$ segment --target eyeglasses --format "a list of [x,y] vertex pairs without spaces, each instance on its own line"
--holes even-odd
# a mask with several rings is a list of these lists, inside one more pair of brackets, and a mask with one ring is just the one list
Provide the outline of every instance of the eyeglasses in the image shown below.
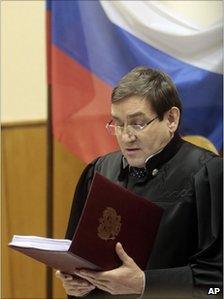
[[[143,130],[150,124],[159,117],[157,115],[156,117],[149,121],[143,125],[127,125],[126,128],[126,132],[129,132],[127,133],[135,135],[137,134]],[[124,130],[125,126],[124,125],[122,126],[114,124],[112,124],[113,120],[110,121],[110,122],[106,124],[106,128],[111,135],[117,135],[117,136],[122,134]]]

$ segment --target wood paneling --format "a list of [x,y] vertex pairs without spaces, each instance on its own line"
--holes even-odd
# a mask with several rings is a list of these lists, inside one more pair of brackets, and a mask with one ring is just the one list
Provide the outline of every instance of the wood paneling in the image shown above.
[[3,127],[2,132],[2,231],[2,271],[3,275],[2,286],[2,298],[45,298],[45,266],[8,248],[7,244],[10,240],[13,234],[36,235],[45,235],[46,225],[46,134],[46,130],[44,125],[36,126],[15,126]]
[[[46,298],[46,267],[39,263],[8,248],[7,245],[13,234],[35,235],[46,236],[46,212],[47,200],[46,196],[47,172],[47,135],[46,124],[39,122],[29,122],[27,123],[13,123],[2,126],[2,275],[2,298]],[[53,230],[55,238],[63,238],[65,233],[71,205],[76,184],[81,173],[85,165],[58,142],[54,140],[54,163],[53,180],[54,184],[53,193]],[[60,298],[67,298],[60,281],[56,278],[53,270],[53,299]]]

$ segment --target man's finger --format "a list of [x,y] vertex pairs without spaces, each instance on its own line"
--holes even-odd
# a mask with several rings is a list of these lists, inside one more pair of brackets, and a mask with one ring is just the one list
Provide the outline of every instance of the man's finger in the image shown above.
[[91,279],[97,280],[99,281],[106,282],[107,280],[105,278],[105,273],[107,272],[98,272],[98,273],[93,271],[79,270],[80,271],[76,271],[73,273],[80,277],[84,279],[87,279],[89,281]]
[[129,256],[124,250],[121,244],[121,243],[118,242],[116,245],[115,250],[116,248],[116,252],[121,261],[124,263],[130,262],[131,258]]
[[100,285],[96,285],[96,287],[106,292],[111,293],[111,290],[107,287],[103,285],[98,284]]
[[73,276],[68,274],[62,273],[62,272],[58,270],[55,272],[55,276],[60,279],[62,280],[66,280],[64,279],[69,280],[73,280]]
[[80,275],[79,273],[80,277],[84,278],[86,280],[90,283],[96,285],[93,283],[97,280],[94,278],[80,273]]
[[[86,276],[85,275],[85,280],[86,278],[89,282],[90,283],[95,286],[103,290],[108,291],[109,291],[108,282],[106,281],[102,281],[94,277]],[[81,277],[81,274],[80,275]]]

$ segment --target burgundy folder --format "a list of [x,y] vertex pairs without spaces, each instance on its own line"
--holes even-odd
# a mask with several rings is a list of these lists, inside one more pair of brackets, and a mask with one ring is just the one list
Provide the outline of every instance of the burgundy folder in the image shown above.
[[77,268],[85,268],[99,270],[109,270],[122,265],[115,251],[116,242],[120,242],[129,256],[131,256],[141,269],[145,269],[146,265],[151,253],[163,211],[162,209],[148,199],[139,196],[111,181],[96,172],[93,179],[82,214],[72,240],[69,250],[65,252],[37,249],[14,247],[13,248],[25,254],[54,268],[67,273],[72,273]]

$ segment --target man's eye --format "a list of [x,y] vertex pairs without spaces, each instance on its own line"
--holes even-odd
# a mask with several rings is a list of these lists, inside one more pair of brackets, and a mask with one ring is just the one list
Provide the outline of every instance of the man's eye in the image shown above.
[[134,125],[145,126],[143,125],[147,122],[146,121],[145,119],[134,119],[136,120],[133,119],[130,124],[133,125]]
[[139,121],[137,121],[133,123],[130,125],[139,126],[144,126],[145,122]]

